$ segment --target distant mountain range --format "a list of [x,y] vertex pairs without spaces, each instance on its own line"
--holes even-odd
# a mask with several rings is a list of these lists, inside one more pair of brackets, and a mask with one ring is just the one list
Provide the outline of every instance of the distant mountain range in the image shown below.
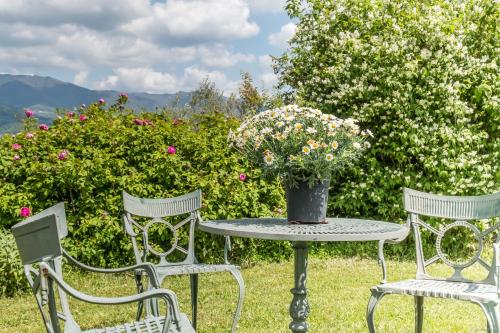
[[[50,77],[43,77],[35,75],[20,75],[0,74],[0,134],[20,130],[25,108],[31,108],[35,113],[36,117],[45,122],[50,122],[56,117],[55,108],[68,108],[79,107],[82,103],[89,104],[95,102],[102,98],[111,103],[116,100],[120,92],[109,90],[92,90],[78,86],[74,84],[60,81]],[[192,93],[186,92],[172,94],[128,93],[129,99],[128,106],[136,110],[146,109],[152,111],[159,107],[174,105],[183,105],[189,102]]]

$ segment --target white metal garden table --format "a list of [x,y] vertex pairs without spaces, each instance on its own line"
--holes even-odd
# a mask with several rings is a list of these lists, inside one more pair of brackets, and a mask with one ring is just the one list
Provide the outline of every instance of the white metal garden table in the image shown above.
[[405,238],[409,231],[407,226],[382,221],[340,218],[327,218],[327,224],[291,224],[284,218],[252,218],[248,219],[204,221],[199,224],[199,229],[206,232],[219,235],[274,240],[283,240],[292,241],[295,254],[294,277],[294,287],[291,291],[293,297],[290,307],[290,314],[292,321],[289,326],[292,332],[308,332],[309,325],[306,321],[310,311],[310,306],[307,299],[306,279],[307,281],[308,247],[309,242],[325,241],[329,242],[344,241],[376,241],[395,240]]

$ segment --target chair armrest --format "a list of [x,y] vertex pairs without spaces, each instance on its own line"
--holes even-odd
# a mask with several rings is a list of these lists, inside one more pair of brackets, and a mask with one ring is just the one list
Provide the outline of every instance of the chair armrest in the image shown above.
[[181,317],[180,314],[179,305],[176,294],[172,291],[167,289],[154,289],[130,296],[112,297],[99,297],[86,294],[75,289],[61,279],[55,271],[46,263],[42,262],[40,265],[40,273],[39,277],[40,281],[36,284],[36,288],[42,288],[42,296],[44,293],[44,288],[46,288],[46,281],[48,277],[55,282],[58,286],[68,294],[82,301],[89,303],[107,305],[116,305],[137,302],[153,298],[160,298],[165,301],[168,309],[165,319],[165,327],[170,326],[170,320],[169,316],[170,310],[172,315],[174,323],[178,325]]
[[392,244],[397,244],[401,242],[407,238],[409,234],[410,229],[409,224],[408,224],[404,227],[408,229],[404,236],[400,238],[392,240],[380,240],[378,246],[378,262],[381,267],[382,271],[382,277],[381,284],[385,284],[387,281],[387,269],[385,261],[384,252],[384,245],[385,243]]
[[160,284],[156,273],[154,267],[151,263],[145,263],[137,264],[132,266],[110,269],[100,268],[89,266],[85,264],[80,262],[74,258],[70,255],[63,249],[63,253],[64,257],[68,259],[69,262],[82,269],[98,273],[103,273],[108,274],[119,273],[141,269],[143,269],[147,274],[150,280],[151,284],[154,288],[160,288]]

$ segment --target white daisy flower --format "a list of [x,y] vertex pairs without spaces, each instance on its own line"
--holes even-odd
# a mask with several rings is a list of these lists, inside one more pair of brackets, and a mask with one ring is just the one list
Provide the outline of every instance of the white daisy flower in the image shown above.
[[306,133],[307,132],[311,134],[313,134],[317,133],[317,130],[315,128],[309,127],[306,129]]
[[261,130],[261,134],[267,134],[272,132],[272,129],[268,127],[266,127]]
[[273,154],[266,154],[264,157],[264,161],[266,165],[272,165],[275,159]]

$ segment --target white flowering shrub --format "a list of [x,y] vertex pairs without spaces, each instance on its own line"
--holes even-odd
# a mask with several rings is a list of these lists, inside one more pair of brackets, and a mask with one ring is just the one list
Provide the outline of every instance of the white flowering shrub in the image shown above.
[[402,203],[402,187],[405,186],[435,193],[460,194],[478,194],[500,190],[500,119],[499,96],[500,88],[499,67],[499,2],[490,0],[440,1],[396,0],[288,0],[286,8],[289,14],[297,23],[296,35],[290,40],[290,48],[282,56],[275,58],[275,69],[280,78],[279,85],[287,99],[345,118],[352,117],[359,120],[359,126],[372,129],[374,136],[371,149],[367,151],[364,165],[344,170],[343,176],[338,178],[330,194],[330,214],[378,217],[389,219],[403,218]]
[[364,149],[371,145],[364,139],[372,133],[368,131],[361,131],[355,120],[350,118],[344,120],[329,114],[324,114],[319,110],[306,107],[302,108],[295,105],[289,105],[284,107],[264,111],[246,120],[237,128],[236,132],[229,132],[229,141],[237,147],[251,162],[262,168],[264,175],[270,178],[280,177],[287,186],[294,186],[299,181],[307,181],[311,186],[319,182],[330,178],[333,171],[343,168],[359,157]]

